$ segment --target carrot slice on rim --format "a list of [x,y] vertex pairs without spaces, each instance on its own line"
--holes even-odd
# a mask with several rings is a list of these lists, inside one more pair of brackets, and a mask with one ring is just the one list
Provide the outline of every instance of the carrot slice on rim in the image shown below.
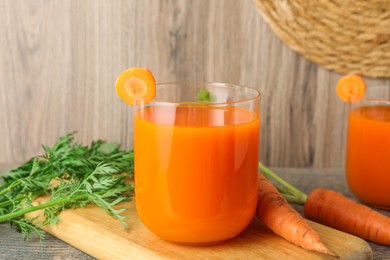
[[343,76],[338,82],[336,87],[336,91],[339,98],[345,102],[357,102],[363,99],[366,89],[366,85],[364,79],[358,75],[354,74],[350,74]]
[[135,99],[139,98],[146,99],[150,100],[154,98],[156,94],[156,82],[154,77],[150,70],[146,68],[132,67],[120,74],[117,79],[115,84],[116,88],[117,95],[128,104],[130,105],[134,104]]

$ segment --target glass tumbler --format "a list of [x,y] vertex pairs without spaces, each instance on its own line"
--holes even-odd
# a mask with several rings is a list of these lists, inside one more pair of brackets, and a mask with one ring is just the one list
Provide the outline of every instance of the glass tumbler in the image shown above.
[[234,237],[246,228],[254,216],[257,204],[257,172],[259,151],[260,105],[260,93],[255,89],[237,85],[218,83],[168,83],[157,85],[155,100],[139,100],[134,112],[135,197],[137,211],[141,220],[148,229],[161,238],[168,241],[190,244],[212,244]]
[[352,192],[362,201],[372,206],[386,209],[390,209],[390,87],[368,87],[364,99],[359,102],[349,104],[347,151],[346,164],[346,174],[347,182]]

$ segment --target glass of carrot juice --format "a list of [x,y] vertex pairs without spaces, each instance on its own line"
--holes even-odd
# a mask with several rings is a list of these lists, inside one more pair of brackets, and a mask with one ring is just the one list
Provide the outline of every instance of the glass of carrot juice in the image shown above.
[[155,100],[149,101],[139,101],[135,108],[134,115],[135,194],[136,206],[140,219],[148,229],[161,238],[168,241],[190,244],[210,244],[220,242],[236,236],[246,228],[254,216],[257,204],[257,177],[260,117],[260,93],[255,89],[237,85],[217,83],[168,83],[157,85]]
[[386,209],[390,209],[390,87],[367,87],[366,94],[362,101],[349,104],[347,151],[346,168],[346,175],[348,184],[352,192],[362,201],[372,206]]

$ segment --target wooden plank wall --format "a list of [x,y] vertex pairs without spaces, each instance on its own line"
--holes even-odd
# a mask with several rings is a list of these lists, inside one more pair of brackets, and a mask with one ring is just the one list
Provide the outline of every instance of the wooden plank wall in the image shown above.
[[[49,0],[1,0],[0,8],[0,164],[21,162],[41,152],[41,143],[51,145],[59,136],[77,130],[77,140],[86,144],[98,138],[122,143],[126,147],[132,147],[132,130],[131,109],[117,98],[114,88],[114,82],[119,73],[131,66],[146,66],[152,70],[158,82],[185,80],[226,82],[243,84],[260,89],[262,93],[261,161],[270,166],[309,167],[340,167],[344,166],[347,108],[336,96],[334,88],[340,74],[326,70],[305,59],[290,49],[277,38],[259,14],[251,0],[236,1],[232,0],[80,0],[53,1]],[[390,87],[389,79],[367,79],[368,84],[383,84]]]

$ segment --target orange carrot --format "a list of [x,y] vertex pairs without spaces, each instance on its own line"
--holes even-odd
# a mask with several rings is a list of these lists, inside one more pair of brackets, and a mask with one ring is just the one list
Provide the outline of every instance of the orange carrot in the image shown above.
[[284,187],[279,189],[281,193],[289,203],[299,204],[304,206],[304,213],[305,217],[311,220],[371,241],[376,243],[390,246],[390,218],[364,205],[354,201],[337,192],[328,189],[318,188],[312,191],[308,196],[285,181],[263,165],[259,164],[260,171],[266,176],[273,179]]
[[256,216],[270,229],[275,233],[292,243],[306,249],[326,254],[336,257],[338,256],[331,251],[322,243],[319,235],[305,220],[298,212],[293,209],[273,185],[270,181],[268,181],[261,173],[258,176],[258,206]]
[[361,100],[365,94],[366,86],[364,79],[358,75],[354,74],[349,74],[342,77],[341,77],[336,86],[336,92],[339,98],[345,102],[357,102]]
[[304,206],[304,213],[307,218],[320,223],[360,237],[383,245],[390,245],[390,218],[362,204],[360,204],[334,191],[321,188],[319,188],[312,191],[309,195]]
[[115,84],[117,95],[123,100],[130,105],[133,105],[136,99],[143,99],[147,101],[153,99],[156,93],[156,82],[154,77],[150,70],[145,68],[132,67],[134,68],[130,68],[119,75],[117,79]]

